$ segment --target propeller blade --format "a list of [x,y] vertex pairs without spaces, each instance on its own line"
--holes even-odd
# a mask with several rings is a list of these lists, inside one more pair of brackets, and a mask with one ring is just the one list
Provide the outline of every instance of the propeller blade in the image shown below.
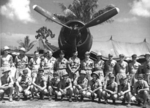
[[119,13],[119,8],[115,7],[113,8],[110,10],[109,10],[102,14],[98,16],[86,24],[81,28],[78,30],[82,30],[89,27],[97,25],[104,22],[105,21],[109,19]]
[[37,5],[34,5],[33,8],[34,10],[42,15],[48,19],[60,25],[69,29],[73,29],[72,28],[58,21],[57,20],[53,15],[54,14],[52,14],[46,10],[41,7]]

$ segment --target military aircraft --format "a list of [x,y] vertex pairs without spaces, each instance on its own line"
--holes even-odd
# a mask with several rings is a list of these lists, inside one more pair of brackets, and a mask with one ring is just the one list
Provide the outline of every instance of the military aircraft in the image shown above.
[[41,7],[37,5],[35,5],[34,4],[33,9],[45,17],[49,20],[50,20],[62,26],[59,36],[58,40],[58,44],[60,49],[59,51],[54,52],[54,55],[58,55],[58,53],[60,50],[64,50],[66,57],[68,58],[73,55],[71,54],[75,51],[78,51],[78,55],[80,59],[83,59],[86,51],[90,51],[90,50],[92,46],[93,41],[93,37],[90,32],[89,27],[95,26],[104,22],[109,19],[115,15],[119,13],[119,9],[116,7],[114,7],[108,11],[98,16],[87,23],[86,24],[81,21],[77,20],[72,20],[64,24],[59,21],[55,16],[46,10]]

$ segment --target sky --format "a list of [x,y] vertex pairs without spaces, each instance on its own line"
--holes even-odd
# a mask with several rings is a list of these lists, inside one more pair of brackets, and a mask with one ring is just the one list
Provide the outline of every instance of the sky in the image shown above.
[[[72,3],[73,0],[0,0],[0,48],[4,47],[5,45],[10,46],[17,46],[18,48],[18,41],[23,40],[25,36],[30,36],[28,37],[32,40],[30,41],[36,40],[35,38],[36,32],[40,27],[44,26],[52,30],[52,32],[55,34],[55,38],[51,39],[48,41],[54,45],[58,46],[58,41],[57,41],[61,27],[61,26],[55,23],[45,21],[45,18],[33,10],[33,5],[38,5],[49,11],[53,13],[63,14],[60,7],[59,7],[58,3],[63,3],[67,6]],[[114,41],[115,40],[121,42],[137,43],[142,42],[146,38],[148,43],[150,43],[150,0],[98,0],[98,2],[99,6],[97,10],[104,8],[108,5],[112,4],[119,8],[120,10],[119,14],[118,14],[112,18],[115,21],[112,23],[104,23],[90,28],[91,33],[94,37],[94,41],[93,45],[95,48],[94,43],[98,43],[102,41],[106,41],[110,39],[111,35],[112,36]]]

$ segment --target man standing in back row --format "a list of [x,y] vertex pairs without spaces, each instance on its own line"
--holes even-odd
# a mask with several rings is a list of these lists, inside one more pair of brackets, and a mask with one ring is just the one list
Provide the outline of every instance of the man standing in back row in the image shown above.
[[87,51],[85,54],[85,58],[82,62],[81,65],[81,69],[86,71],[86,76],[88,80],[89,80],[93,79],[91,77],[92,71],[94,67],[94,62],[91,58],[90,60],[90,52]]

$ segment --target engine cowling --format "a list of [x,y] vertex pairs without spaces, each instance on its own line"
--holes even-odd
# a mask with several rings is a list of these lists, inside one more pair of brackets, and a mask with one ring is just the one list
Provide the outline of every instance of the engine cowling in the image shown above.
[[[85,52],[90,50],[93,42],[93,38],[91,34],[89,29],[87,28],[80,31],[71,31],[70,29],[63,27],[62,26],[58,40],[59,47],[60,49],[65,51],[65,54],[67,58],[71,56],[72,56],[73,51],[75,50],[74,47],[76,46],[76,50],[78,51],[79,57],[79,58],[83,59],[84,57]],[[72,21],[70,21],[66,23],[66,25],[73,28],[73,27],[77,25],[79,29],[80,28],[83,27],[85,24],[83,22],[74,20]],[[74,40],[75,42],[75,46],[74,45]]]

